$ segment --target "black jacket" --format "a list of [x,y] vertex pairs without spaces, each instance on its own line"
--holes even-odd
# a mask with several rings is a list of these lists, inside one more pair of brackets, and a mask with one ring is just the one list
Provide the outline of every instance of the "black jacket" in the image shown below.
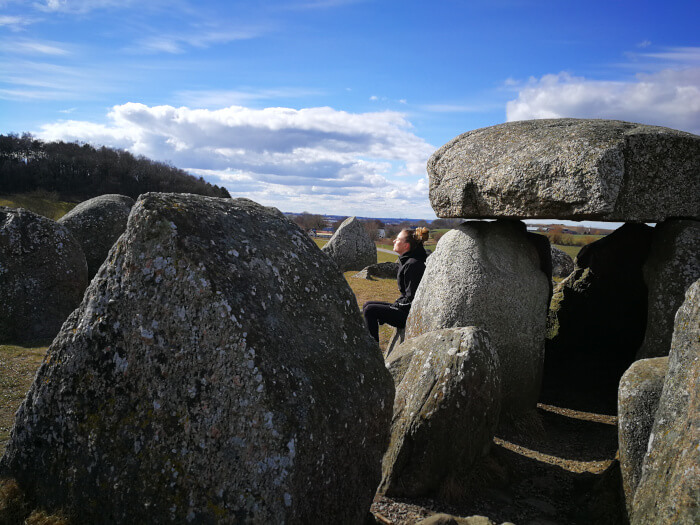
[[393,305],[407,312],[409,311],[417,289],[425,270],[425,262],[427,258],[427,254],[421,243],[416,248],[404,254],[399,257],[399,269],[397,275],[397,281],[399,290],[401,295]]

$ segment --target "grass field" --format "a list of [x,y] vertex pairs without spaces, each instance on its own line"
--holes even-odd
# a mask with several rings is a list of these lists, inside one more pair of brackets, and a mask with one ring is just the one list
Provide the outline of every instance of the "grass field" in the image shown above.
[[4,206],[16,208],[24,208],[51,219],[57,220],[67,213],[77,205],[78,203],[59,201],[57,196],[51,193],[39,192],[20,194],[0,195],[0,206]]

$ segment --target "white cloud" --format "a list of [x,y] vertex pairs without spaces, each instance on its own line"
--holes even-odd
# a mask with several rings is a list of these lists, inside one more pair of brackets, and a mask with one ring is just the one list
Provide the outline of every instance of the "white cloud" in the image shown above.
[[13,39],[12,41],[6,40],[3,41],[3,45],[8,47],[5,49],[12,49],[13,54],[32,55],[65,56],[71,53],[68,48],[64,44],[57,42],[52,42],[32,40],[23,40]]
[[136,46],[127,49],[132,52],[145,53],[158,53],[163,52],[173,54],[184,53],[187,48],[207,48],[213,45],[224,44],[235,41],[252,39],[257,37],[266,32],[261,28],[256,29],[224,30],[209,30],[196,33],[191,33],[184,31],[180,34],[164,34],[148,37],[139,41]]
[[238,106],[214,110],[127,103],[113,108],[108,116],[109,124],[67,120],[45,125],[37,135],[46,140],[80,141],[117,147],[158,160],[165,160],[226,187],[234,196],[246,196],[267,205],[274,205],[286,211],[305,209],[318,212],[384,216],[391,214],[414,217],[430,217],[425,166],[428,158],[435,148],[411,132],[411,125],[401,113],[388,111],[357,114],[321,107],[300,109],[280,108],[254,109]]
[[190,91],[181,91],[175,94],[178,101],[187,106],[194,107],[224,107],[234,105],[243,105],[257,101],[276,98],[295,98],[320,95],[323,93],[319,90],[300,88],[278,88],[276,89],[244,90],[212,90]]
[[58,12],[62,12],[78,14],[86,13],[91,11],[100,9],[119,8],[127,7],[135,2],[131,0],[46,0],[43,2],[35,2],[33,5],[37,10],[49,13]]
[[[635,81],[608,81],[592,80],[564,73],[546,75],[539,79],[532,79],[520,88],[517,99],[507,103],[507,121],[531,119],[571,117],[616,119],[664,126],[700,134],[700,67],[689,67],[684,69],[667,69],[649,74],[637,74]],[[695,54],[691,49],[683,53],[686,58]],[[682,51],[675,51],[677,56]]]
[[7,27],[13,31],[18,31],[22,30],[26,26],[31,24],[35,22],[36,20],[30,18],[17,16],[0,16],[0,27]]

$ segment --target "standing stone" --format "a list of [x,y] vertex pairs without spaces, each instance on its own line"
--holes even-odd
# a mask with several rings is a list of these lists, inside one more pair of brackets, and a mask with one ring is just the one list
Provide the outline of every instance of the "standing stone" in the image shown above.
[[391,496],[417,497],[428,494],[437,489],[443,479],[452,473],[464,473],[476,460],[487,453],[498,423],[500,408],[500,373],[497,354],[490,343],[488,333],[481,328],[468,327],[447,329],[428,333],[404,342],[397,350],[397,354],[406,354],[404,347],[410,347],[412,358],[396,389],[390,444],[383,461],[383,478],[378,491]]
[[633,502],[632,524],[685,523],[691,524],[700,522],[700,279],[687,290],[684,302],[676,315],[667,373],[642,469],[642,473]]
[[326,245],[322,249],[336,264],[341,272],[353,270],[361,270],[367,266],[377,264],[377,249],[359,220],[354,217],[350,217],[343,222]]
[[618,426],[619,460],[628,515],[632,513],[632,503],[642,470],[642,466],[668,367],[668,357],[652,358],[635,361],[621,378],[618,395]]
[[648,317],[647,328],[643,344],[637,353],[637,359],[668,355],[672,338],[675,313],[683,302],[685,293],[691,284],[700,277],[700,222],[689,220],[669,220],[659,224],[654,228],[650,253],[647,261],[643,268],[644,277],[648,288]]
[[551,250],[552,266],[553,268],[552,273],[554,277],[565,278],[574,270],[574,263],[572,258],[564,251],[552,245]]
[[85,254],[88,267],[89,279],[92,279],[101,265],[115,241],[125,230],[130,210],[134,203],[133,199],[127,196],[112,194],[107,194],[90,199],[79,204],[57,222],[66,227],[80,243]]
[[575,270],[555,288],[549,311],[545,366],[545,391],[566,391],[580,394],[578,398],[592,403],[601,401],[600,410],[615,410],[619,379],[632,362],[646,331],[647,301],[647,289],[643,279],[642,268],[650,248],[652,228],[643,224],[627,223],[609,235],[582,248],[577,257]]
[[469,221],[446,233],[427,262],[426,270],[407,319],[406,332],[407,339],[444,328],[467,326],[478,326],[488,331],[499,358],[502,374],[503,411],[515,412],[535,407],[540,387],[544,346],[549,280],[540,269],[540,259],[526,232],[523,223],[511,221],[482,222]]
[[223,199],[184,194],[143,194],[133,208],[128,225],[90,285],[82,304],[71,316],[55,340],[18,414],[8,447],[0,463],[0,476],[13,476],[36,505],[50,510],[61,508],[78,516],[74,523],[360,523],[368,511],[381,476],[381,458],[387,446],[394,389],[379,349],[364,327],[354,295],[332,262],[321,254],[305,233],[285,217],[246,199]]
[[80,303],[88,281],[85,257],[78,242],[65,227],[49,219],[24,209],[0,207],[0,343],[30,343],[53,338],[69,315]]
[[373,264],[364,268],[359,273],[351,276],[355,278],[361,278],[370,280],[373,278],[383,278],[381,279],[391,278],[396,279],[398,274],[399,264],[395,262],[383,262],[381,263]]
[[512,122],[471,131],[457,137],[436,151],[428,162],[431,204],[438,217],[489,218],[552,218],[576,220],[659,222],[670,217],[700,219],[700,136],[661,127],[611,120],[566,118]]

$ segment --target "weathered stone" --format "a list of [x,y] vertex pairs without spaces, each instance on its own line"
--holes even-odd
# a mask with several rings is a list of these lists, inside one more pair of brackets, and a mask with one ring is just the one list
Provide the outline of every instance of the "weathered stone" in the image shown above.
[[561,278],[567,277],[574,269],[574,261],[566,252],[552,245],[551,247],[552,271],[553,276]]
[[700,277],[700,222],[687,220],[670,220],[659,224],[653,229],[651,248],[647,261],[643,268],[644,277],[648,288],[648,315],[647,328],[643,344],[637,353],[637,359],[668,355],[672,338],[675,313],[683,302],[685,293],[691,284]]
[[0,463],[0,474],[14,477],[37,504],[50,510],[59,507],[78,514],[75,523],[245,523],[360,523],[368,511],[381,476],[381,458],[387,446],[394,388],[378,348],[365,329],[353,294],[333,263],[320,253],[308,236],[288,219],[246,199],[222,199],[192,195],[151,193],[142,195],[132,210],[128,225],[90,285],[81,306],[71,315],[51,347],[18,414],[8,447]]
[[609,120],[573,119],[542,119],[507,123],[471,131],[457,137],[436,151],[428,162],[431,204],[438,217],[489,218],[554,218],[558,219],[657,222],[673,217],[700,219],[700,136],[661,127]]
[[418,522],[416,525],[496,525],[495,522],[484,516],[478,516],[478,515],[462,518],[443,513],[438,513],[428,517]]
[[642,468],[642,474],[635,493],[631,524],[686,523],[700,523],[700,279],[687,290],[684,302],[676,315],[667,373]]
[[436,489],[444,478],[452,472],[464,472],[474,461],[487,453],[497,425],[500,411],[500,374],[497,355],[485,331],[474,326],[436,331],[405,341],[397,351],[403,354],[402,347],[410,346],[413,357],[396,390],[390,445],[383,459],[383,476],[378,492],[393,496],[418,496],[427,494]]
[[633,497],[641,474],[643,462],[668,367],[668,357],[652,358],[635,361],[621,378],[618,394],[618,429],[619,457],[623,486],[628,514],[631,514]]
[[535,407],[540,387],[544,346],[549,280],[540,269],[540,260],[521,222],[509,221],[482,222],[469,221],[448,232],[441,238],[433,255],[428,259],[425,273],[407,320],[406,331],[407,339],[442,328],[465,326],[478,326],[486,329],[499,356],[502,374],[503,411],[514,412]]
[[133,199],[127,196],[112,194],[107,194],[90,199],[79,204],[57,222],[66,226],[81,245],[88,265],[89,280],[93,278],[115,241],[125,230],[130,210],[134,203]]
[[565,390],[586,401],[602,403],[600,410],[616,410],[619,379],[632,362],[643,339],[646,328],[647,302],[647,289],[643,279],[642,267],[648,255],[653,229],[647,225],[627,223],[609,235],[582,248],[577,257],[575,270],[555,288],[549,311],[545,366],[545,391]]
[[394,262],[383,262],[381,263],[373,264],[364,268],[357,274],[351,277],[358,278],[370,279],[375,278],[396,278],[399,267],[398,263]]
[[66,228],[49,219],[24,209],[0,207],[0,299],[0,343],[28,343],[54,338],[63,323],[80,302],[88,282],[85,257],[79,243]]
[[354,217],[350,217],[343,222],[333,235],[329,241],[322,249],[336,264],[341,272],[353,270],[360,270],[366,267],[377,263],[377,251],[376,247],[365,230],[361,222]]

